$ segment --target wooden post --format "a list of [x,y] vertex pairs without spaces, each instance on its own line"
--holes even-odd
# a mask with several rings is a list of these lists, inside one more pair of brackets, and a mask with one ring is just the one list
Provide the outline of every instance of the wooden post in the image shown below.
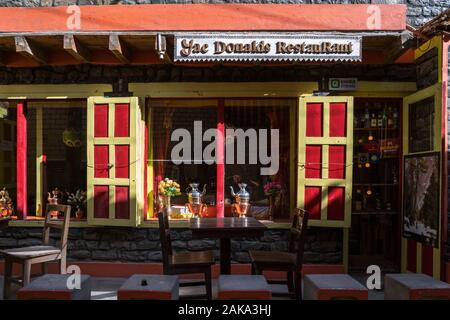
[[27,130],[26,107],[26,103],[22,101],[17,103],[17,115],[16,119],[17,123],[17,136],[16,163],[17,203],[16,211],[19,219],[26,219],[27,213]]
[[217,156],[216,173],[217,177],[216,200],[216,208],[217,212],[216,216],[219,218],[224,218],[224,212],[225,180],[225,163],[224,159],[225,151],[225,145],[224,141],[225,137],[224,112],[224,102],[222,98],[218,103],[217,116],[217,132],[218,130],[216,150]]

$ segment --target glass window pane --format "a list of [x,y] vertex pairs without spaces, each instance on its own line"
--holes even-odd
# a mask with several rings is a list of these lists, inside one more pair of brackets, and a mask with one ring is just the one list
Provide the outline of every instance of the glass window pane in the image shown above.
[[[233,205],[236,201],[231,192],[231,187],[236,194],[240,189],[239,184],[246,183],[246,189],[250,194],[250,207],[248,215],[263,219],[269,218],[269,210],[272,209],[271,218],[289,218],[290,198],[290,163],[295,159],[290,159],[290,150],[291,146],[290,135],[290,107],[295,106],[295,101],[283,99],[275,100],[249,100],[226,100],[225,105],[226,146],[225,185],[225,216],[234,215],[236,210]],[[278,142],[276,137],[275,133],[278,133]]]
[[28,215],[35,215],[37,211],[36,204],[36,113],[37,113],[35,108],[28,108],[26,113],[27,123],[27,199]]
[[435,113],[434,96],[409,105],[409,153],[421,152],[434,150],[434,142],[435,133],[434,123]]
[[[214,140],[208,141],[204,138],[205,131],[217,128],[217,101],[205,100],[200,101],[194,100],[151,100],[150,104],[152,112],[153,157],[154,183],[155,196],[154,201],[155,213],[161,207],[163,199],[157,189],[162,179],[168,178],[180,184],[180,195],[171,197],[172,209],[174,213],[173,217],[181,217],[181,213],[185,212],[188,200],[189,184],[198,183],[201,192],[205,187],[206,193],[203,199],[208,206],[207,216],[215,216],[216,194],[216,167],[215,162],[205,164],[203,152]],[[184,150],[182,145],[187,146]]]
[[[6,101],[0,101],[0,190],[6,188],[7,191],[12,202],[12,209],[14,209],[16,204],[16,128],[16,112],[15,105]],[[9,204],[7,211],[0,212],[0,216],[13,214]]]
[[86,109],[79,107],[61,108],[55,108],[51,110],[48,108],[43,108],[43,153],[46,157],[46,163],[44,167],[45,174],[44,185],[44,194],[57,188],[65,193],[74,193],[80,189],[86,191]]

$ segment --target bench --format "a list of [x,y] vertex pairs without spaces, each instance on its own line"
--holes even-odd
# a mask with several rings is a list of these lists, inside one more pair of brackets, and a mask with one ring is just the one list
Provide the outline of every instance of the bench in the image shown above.
[[272,298],[272,294],[266,279],[261,275],[220,275],[218,282],[218,299],[221,300],[233,299],[240,300],[266,300]]
[[69,288],[68,283],[69,279],[69,286],[73,282],[68,278],[74,275],[67,274],[63,275],[57,274],[47,274],[36,278],[17,292],[17,299],[20,300],[84,300],[91,300],[91,277],[88,275],[80,275],[81,280],[80,289],[74,288]]
[[146,275],[136,274],[127,279],[123,285],[118,289],[117,296],[118,300],[178,300],[179,296],[179,281],[177,276],[169,275]]
[[450,284],[437,280],[430,276],[424,274],[407,273],[403,274],[386,274],[384,284],[385,300],[411,300],[434,299],[443,299],[450,300]]
[[338,299],[361,300],[368,300],[368,289],[347,274],[318,274],[314,275],[306,275],[304,278],[304,300],[333,300]]

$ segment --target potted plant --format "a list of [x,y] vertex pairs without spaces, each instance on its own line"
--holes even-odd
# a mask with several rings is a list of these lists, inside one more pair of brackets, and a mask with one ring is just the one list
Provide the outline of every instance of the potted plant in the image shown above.
[[87,199],[86,192],[79,189],[75,193],[70,193],[68,197],[67,202],[69,204],[74,208],[76,208],[75,216],[78,220],[79,219],[83,218],[85,215]]

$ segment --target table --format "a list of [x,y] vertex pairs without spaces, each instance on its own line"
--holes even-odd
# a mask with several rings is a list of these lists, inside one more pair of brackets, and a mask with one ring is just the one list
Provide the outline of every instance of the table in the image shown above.
[[231,238],[254,237],[259,237],[263,236],[264,232],[267,228],[266,226],[254,218],[194,218],[190,220],[190,229],[192,232],[193,239],[208,238],[220,239],[220,270],[221,274],[231,274]]
[[9,217],[5,218],[0,218],[0,229],[5,228],[8,226],[8,222],[12,219]]

